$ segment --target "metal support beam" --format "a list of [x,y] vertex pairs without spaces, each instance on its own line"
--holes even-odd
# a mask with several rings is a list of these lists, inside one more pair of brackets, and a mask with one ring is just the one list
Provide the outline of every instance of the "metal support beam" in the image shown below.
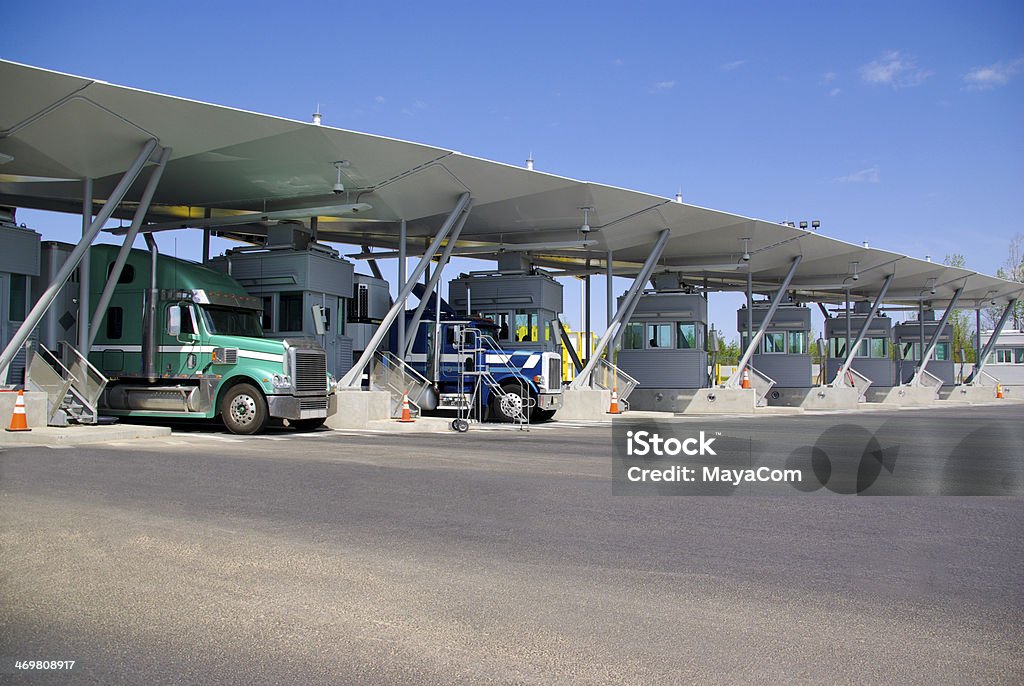
[[17,352],[27,340],[53,302],[73,271],[78,267],[86,253],[88,248],[136,179],[157,146],[157,139],[150,139],[131,166],[125,173],[90,226],[88,232],[76,246],[30,312],[0,356],[0,380],[6,379],[9,366]]
[[976,317],[975,348],[975,364],[971,374],[968,379],[968,382],[972,381],[973,379],[980,371],[979,365],[983,366],[982,363],[981,353],[982,349],[981,340],[981,308],[979,307],[975,309]]
[[[77,347],[84,356],[88,357],[89,347],[89,314],[91,277],[90,273],[90,249],[87,245],[84,256],[79,267],[78,329],[77,340]],[[83,241],[88,232],[93,220],[93,179],[86,177],[83,181],[82,232]]]
[[622,304],[617,310],[615,315],[580,374],[576,376],[570,385],[571,388],[578,389],[590,385],[592,373],[597,361],[604,353],[609,343],[616,335],[625,322],[627,313],[631,312],[633,303],[637,300],[640,292],[650,277],[651,273],[659,260],[669,237],[669,229],[663,229],[659,234],[656,242],[623,300]]
[[[463,228],[468,218],[471,207],[471,202],[466,207],[448,238],[447,243],[437,264],[420,297],[419,302],[406,330],[406,348],[400,348],[399,352],[405,359],[411,354],[417,331],[427,304],[430,298],[436,291],[444,269],[450,258]],[[439,301],[440,297],[438,293],[434,308],[439,312],[440,308]]]
[[[909,384],[912,386],[916,386],[920,385],[920,380],[926,368],[927,364],[937,345],[940,336],[954,310],[959,299],[964,289],[963,285],[955,291],[940,320],[937,327],[930,340],[926,350],[922,349],[922,352],[917,369]],[[922,321],[922,334],[924,329]]]
[[383,319],[358,360],[339,382],[338,387],[351,389],[360,387],[363,372],[380,344],[399,314],[404,311],[404,304],[415,284],[426,269],[428,263],[469,203],[471,198],[469,192],[461,194],[455,206],[434,238],[423,258],[419,262],[410,277],[403,285],[393,305]]
[[[407,221],[402,219],[400,225],[399,244],[398,283],[403,286],[406,283],[407,271]],[[399,326],[397,332],[397,351],[403,351],[406,349],[406,331],[404,326]],[[407,304],[404,298],[401,302],[401,307],[403,312],[405,311]]]
[[[132,222],[110,271],[105,286],[94,311],[89,336],[89,346],[91,347],[97,337],[103,319],[134,242],[138,234],[155,192],[171,154],[171,148],[163,148],[157,167],[152,173],[134,214]],[[209,260],[209,230],[204,232],[204,264]]]
[[592,308],[591,293],[591,284],[590,261],[588,258],[587,263],[587,272],[584,278],[584,321],[585,337],[584,361],[589,363],[590,353],[590,344],[592,337],[592,331],[591,312]]
[[613,252],[608,250],[606,260],[606,325],[611,322],[614,310],[613,263]]
[[849,354],[851,347],[851,340],[852,332],[851,321],[850,292],[849,288],[845,288],[845,343],[847,354]]
[[[370,258],[367,263],[371,271],[372,277],[383,280],[383,274],[376,259]],[[363,250],[372,254],[372,252],[369,246],[363,246]],[[401,280],[400,283],[404,283]]]
[[[990,338],[978,355],[973,372],[965,383],[972,383],[981,373],[991,353],[998,338],[1013,312],[1015,311],[1018,301],[1015,299],[1010,301],[1002,314],[995,327]],[[980,345],[980,311],[979,309],[978,322],[978,330],[977,339]]]
[[[893,278],[893,274],[889,274],[886,278],[878,295],[869,312],[852,345],[848,345],[846,352],[846,357],[844,361],[833,380],[831,385],[834,387],[839,385],[841,379],[843,378],[850,368],[854,359],[856,350],[867,335],[869,329],[886,295]],[[849,328],[849,317],[847,317],[847,324]]]
[[157,276],[158,264],[158,247],[152,233],[146,233],[144,239],[150,254],[150,277],[149,286],[145,300],[144,327],[142,346],[143,372],[151,383],[158,379],[156,360],[157,346],[157,338],[156,334],[159,293]]
[[746,295],[747,312],[746,335],[746,339],[749,343],[753,335],[753,328],[752,324],[753,318],[752,312],[753,304],[752,271],[748,268],[747,272]]
[[[738,384],[743,371],[748,364],[753,353],[771,322],[792,279],[802,259],[802,255],[797,255],[794,259],[790,268],[782,283],[772,299],[770,307],[757,331],[750,339],[743,355],[738,362],[736,370],[725,383],[725,387],[734,387]],[[748,317],[752,319],[752,312],[748,312]]]

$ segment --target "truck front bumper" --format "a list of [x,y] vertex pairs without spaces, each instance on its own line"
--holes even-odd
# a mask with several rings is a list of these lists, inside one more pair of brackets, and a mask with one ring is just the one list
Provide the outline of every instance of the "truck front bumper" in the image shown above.
[[561,408],[563,403],[563,397],[561,393],[542,393],[538,395],[538,400],[537,409],[542,410],[557,410]]
[[271,417],[293,421],[298,420],[324,418],[334,415],[337,411],[337,396],[333,392],[328,395],[318,396],[267,395],[268,410]]

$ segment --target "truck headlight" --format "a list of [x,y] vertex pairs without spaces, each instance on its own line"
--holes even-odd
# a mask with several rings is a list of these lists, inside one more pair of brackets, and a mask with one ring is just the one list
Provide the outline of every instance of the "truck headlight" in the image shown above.
[[272,378],[272,385],[276,388],[291,388],[291,381],[289,376],[287,375],[274,374]]

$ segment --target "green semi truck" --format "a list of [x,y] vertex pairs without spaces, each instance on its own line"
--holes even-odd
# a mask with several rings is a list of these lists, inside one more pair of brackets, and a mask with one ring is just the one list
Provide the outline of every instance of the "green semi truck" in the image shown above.
[[[89,354],[89,361],[109,380],[99,405],[105,414],[128,417],[220,419],[235,434],[257,434],[274,420],[305,430],[315,429],[337,410],[334,383],[327,369],[325,350],[314,340],[303,338],[279,340],[264,338],[261,322],[264,302],[249,295],[232,277],[191,262],[140,250],[131,250]],[[91,250],[91,303],[97,303],[119,251],[116,246],[96,245]]]

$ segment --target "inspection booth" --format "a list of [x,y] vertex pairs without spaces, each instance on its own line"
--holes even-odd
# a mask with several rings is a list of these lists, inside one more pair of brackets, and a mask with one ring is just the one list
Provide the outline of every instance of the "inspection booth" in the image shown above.
[[[890,388],[896,384],[896,366],[891,351],[893,332],[893,323],[891,318],[879,311],[871,321],[864,339],[856,348],[851,368],[871,381],[871,389]],[[836,311],[834,315],[825,320],[825,336],[828,348],[826,367],[826,383],[832,383],[848,354],[847,344],[852,346],[871,311],[871,302],[856,302],[849,313],[844,309]]]
[[[894,338],[896,351],[897,380],[902,384],[908,383],[913,377],[921,358],[922,350],[926,347],[937,330],[940,322],[936,320],[935,310],[923,310],[923,320],[914,319],[899,323],[894,326]],[[927,362],[926,371],[935,376],[945,385],[955,384],[955,366],[951,355],[953,328],[948,321],[940,334],[932,358]]]
[[[41,243],[39,233],[15,223],[15,209],[3,207],[0,211],[0,305],[0,350],[6,347],[25,319],[33,303],[31,299],[33,288],[39,286]],[[10,364],[6,380],[0,377],[0,384],[19,385],[23,383],[26,360],[26,353],[23,346]]]
[[498,343],[503,349],[520,350],[561,351],[561,343],[553,324],[563,309],[563,286],[543,270],[529,268],[524,264],[510,264],[506,261],[499,263],[499,270],[495,271],[464,273],[449,283],[448,302],[458,314],[470,313],[493,321],[498,329]]
[[[766,398],[770,405],[800,406],[816,382],[813,377],[813,363],[809,348],[811,325],[811,311],[806,305],[783,301],[778,307],[751,359],[751,365],[755,370],[775,381]],[[751,311],[751,330],[756,333],[770,310],[770,301],[754,302]],[[745,303],[737,312],[737,325],[741,341],[741,349],[745,349],[749,340],[747,336],[748,310]]]
[[369,341],[376,331],[392,305],[389,283],[385,280],[362,274],[353,274],[353,293],[348,305],[346,321],[346,332],[352,339],[353,358],[358,358],[366,348]]
[[[987,361],[984,371],[988,373],[1004,386],[1004,392],[1016,391],[1015,397],[1024,397],[1024,330],[1017,330],[1006,328],[1000,334]],[[986,345],[991,338],[993,330],[982,331],[981,337],[982,347]]]
[[301,224],[283,224],[268,228],[266,243],[261,246],[249,246],[231,249],[222,256],[211,259],[207,266],[228,274],[238,281],[249,294],[262,300],[263,310],[261,321],[265,335],[269,338],[281,339],[307,337],[316,339],[327,352],[328,370],[337,380],[353,365],[353,341],[346,331],[348,303],[353,294],[353,267],[334,250],[313,240],[311,232]]
[[[675,291],[646,291],[640,295],[635,308],[621,335],[621,346],[616,359],[618,368],[638,380],[638,385],[629,397],[630,409],[682,412],[689,406],[695,390],[709,387],[708,357],[705,346],[708,314],[707,301],[701,294],[679,290]],[[620,308],[623,298],[619,297]]]

